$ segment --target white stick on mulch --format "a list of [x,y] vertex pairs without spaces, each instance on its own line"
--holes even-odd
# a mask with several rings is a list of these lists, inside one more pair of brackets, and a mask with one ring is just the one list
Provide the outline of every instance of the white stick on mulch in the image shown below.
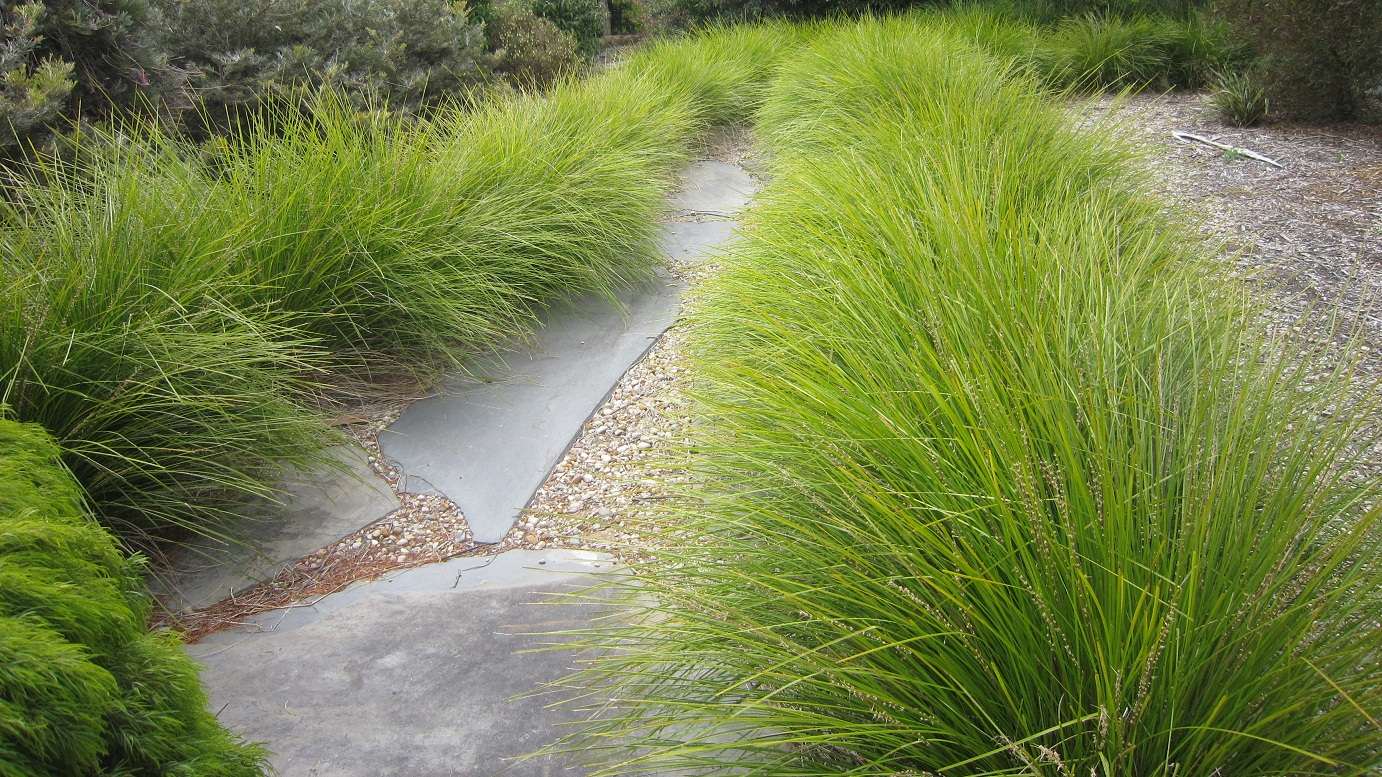
[[1283,165],[1272,159],[1251,150],[1226,144],[1198,135],[1181,131],[1173,131],[1172,136],[1184,142],[1197,142],[1218,148],[1222,150],[1237,153],[1268,164],[1280,169],[1285,169]]

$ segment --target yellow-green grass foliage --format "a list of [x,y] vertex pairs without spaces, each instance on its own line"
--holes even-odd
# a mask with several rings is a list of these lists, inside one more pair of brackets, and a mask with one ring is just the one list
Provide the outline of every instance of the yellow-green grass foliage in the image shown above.
[[756,116],[761,139],[774,158],[771,180],[719,275],[708,281],[690,317],[694,376],[689,487],[661,518],[663,548],[627,578],[630,626],[596,629],[585,636],[599,656],[567,685],[593,713],[582,734],[566,742],[610,774],[903,775],[1061,775],[1368,774],[1382,763],[1382,651],[1378,481],[1360,476],[1352,458],[1373,439],[1347,397],[1350,376],[1344,367],[1306,386],[1288,347],[1267,337],[1246,292],[1188,229],[1173,223],[1144,187],[1114,133],[1077,129],[1032,79],[914,18],[843,26],[783,60]]
[[229,735],[208,711],[193,662],[182,651],[174,634],[146,631],[150,605],[137,562],[124,557],[112,537],[87,514],[78,486],[58,460],[58,449],[38,427],[0,419],[0,773],[9,777],[39,777],[43,775],[194,775],[210,777],[250,777],[262,773],[263,753]]

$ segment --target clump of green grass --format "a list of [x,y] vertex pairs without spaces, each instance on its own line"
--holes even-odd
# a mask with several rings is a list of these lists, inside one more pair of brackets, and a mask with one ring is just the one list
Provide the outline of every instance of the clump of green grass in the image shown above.
[[340,97],[324,93],[306,110],[272,110],[231,137],[195,149],[149,125],[129,124],[96,134],[72,162],[52,161],[27,173],[0,231],[5,267],[0,309],[0,394],[20,419],[39,422],[54,433],[102,519],[125,534],[164,533],[171,527],[215,533],[245,495],[270,496],[282,466],[313,466],[332,437],[319,422],[319,404],[402,376],[426,381],[472,355],[528,335],[542,306],[566,294],[605,294],[646,277],[655,260],[656,219],[694,135],[711,120],[683,86],[633,69],[560,86],[545,97],[511,96],[470,111],[443,111],[426,123],[355,111]]
[[1047,82],[1057,86],[1088,90],[1163,88],[1199,88],[1209,81],[1214,74],[1246,59],[1243,47],[1235,42],[1224,24],[1205,13],[1194,13],[1180,17],[1091,15],[1069,18],[1037,32],[1027,58]]
[[1257,125],[1265,118],[1268,112],[1268,100],[1265,89],[1254,74],[1247,72],[1229,72],[1220,75],[1210,96],[1210,103],[1224,121],[1235,126],[1245,127]]
[[[308,338],[278,317],[251,314],[232,307],[220,294],[233,284],[216,272],[214,259],[170,248],[130,218],[94,225],[84,219],[116,215],[79,209],[61,211],[70,217],[52,230],[7,229],[0,238],[0,400],[9,403],[16,418],[40,423],[63,443],[65,460],[104,522],[135,541],[176,528],[220,533],[243,495],[272,496],[281,466],[311,466],[334,436],[298,402],[318,364]],[[125,233],[113,240],[107,225]]]
[[697,118],[703,127],[743,122],[762,101],[764,90],[776,66],[786,54],[827,26],[823,23],[793,24],[781,21],[754,25],[714,25],[685,37],[661,39],[635,53],[625,67],[629,70],[659,80],[662,89],[685,91]]
[[709,281],[692,314],[695,393],[692,485],[661,523],[672,528],[656,561],[637,565],[628,585],[631,626],[595,630],[585,640],[602,652],[569,684],[593,710],[583,736],[568,741],[610,773],[816,774],[1363,774],[1379,765],[1382,630],[1377,629],[1379,484],[1350,477],[1350,451],[1363,434],[1358,418],[1332,412],[1348,380],[1343,371],[1309,387],[1260,327],[1246,296],[1141,187],[1118,144],[1101,132],[1076,131],[1032,82],[922,25],[866,22],[823,39],[786,63],[767,93],[759,123],[778,160],[775,175],[720,276]]
[[1095,89],[1142,88],[1165,74],[1170,64],[1167,51],[1171,39],[1166,26],[1155,19],[1144,17],[1128,19],[1113,16],[1090,15],[1063,20],[1043,37],[1038,56],[1039,60],[1051,79],[1059,83]]
[[58,461],[58,450],[39,428],[0,419],[0,639],[0,760],[6,774],[116,774],[138,776],[193,774],[214,777],[251,777],[264,773],[264,752],[229,735],[207,709],[194,666],[171,634],[145,632],[150,606],[140,579],[138,563],[124,557],[111,537],[85,514],[80,489]]

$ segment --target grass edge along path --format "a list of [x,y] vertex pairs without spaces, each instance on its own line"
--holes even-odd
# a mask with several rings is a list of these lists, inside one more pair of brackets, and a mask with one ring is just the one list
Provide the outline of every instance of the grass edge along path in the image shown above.
[[596,655],[562,686],[592,718],[553,750],[576,752],[603,774],[692,773],[785,775],[1022,774],[1366,774],[1382,762],[1378,482],[1353,479],[1349,459],[1371,407],[1344,414],[1348,366],[1307,387],[1285,344],[1267,338],[1248,295],[1189,230],[1172,223],[1144,191],[1121,143],[1103,130],[1078,131],[1032,80],[914,18],[845,25],[787,59],[762,97],[756,124],[776,167],[722,273],[709,281],[691,316],[695,486],[671,507],[659,556],[611,585],[627,587],[629,626],[603,626],[577,636]]
[[0,394],[17,420],[41,423],[56,438],[99,518],[129,540],[178,530],[218,535],[246,496],[272,497],[281,468],[320,466],[322,451],[338,439],[322,421],[321,398],[401,373],[431,379],[441,370],[531,332],[538,309],[567,293],[613,291],[646,277],[656,259],[656,220],[691,144],[721,108],[706,105],[694,87],[654,73],[623,70],[562,84],[545,96],[516,96],[471,112],[448,111],[429,123],[409,124],[354,115],[327,94],[310,114],[279,117],[272,132],[251,129],[244,140],[195,151],[146,127],[130,127],[92,142],[109,149],[71,165],[55,163],[24,187],[0,234]]

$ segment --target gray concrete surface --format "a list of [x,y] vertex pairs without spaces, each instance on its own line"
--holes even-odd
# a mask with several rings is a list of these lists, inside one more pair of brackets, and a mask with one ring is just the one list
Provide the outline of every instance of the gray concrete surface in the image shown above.
[[381,450],[404,472],[406,491],[443,493],[459,506],[477,542],[492,543],[502,539],[589,417],[619,379],[675,320],[679,311],[680,283],[661,273],[653,282],[623,294],[623,310],[601,297],[588,296],[566,302],[547,311],[533,347],[504,354],[470,367],[476,377],[449,381],[439,394],[412,404],[380,437]]
[[193,538],[168,553],[167,562],[150,582],[155,595],[171,610],[180,611],[208,606],[260,581],[271,579],[292,562],[386,516],[400,505],[394,493],[369,467],[365,452],[356,446],[340,446],[334,454],[342,464],[342,469],[292,475],[285,480],[281,504],[258,503],[247,510],[246,519],[234,527],[236,542],[210,538]]
[[691,165],[682,173],[682,189],[669,200],[672,208],[685,212],[697,212],[729,216],[743,209],[748,204],[756,189],[756,184],[746,171],[737,165],[713,160],[702,160]]
[[547,708],[550,698],[523,695],[567,673],[572,653],[515,653],[545,640],[524,634],[585,625],[602,608],[598,604],[539,603],[547,592],[577,592],[614,567],[607,558],[583,551],[511,551],[488,559],[464,558],[403,572],[389,579],[357,585],[311,606],[262,614],[247,626],[216,634],[188,649],[204,667],[203,680],[221,720],[233,730],[270,747],[272,764],[283,777],[490,777],[579,777],[581,770],[555,758],[515,762],[560,737],[562,722],[576,719],[573,710]]
[[673,260],[694,266],[702,263],[717,251],[723,249],[733,237],[737,226],[733,221],[715,220],[698,222],[674,222],[663,225],[660,246],[664,254]]

